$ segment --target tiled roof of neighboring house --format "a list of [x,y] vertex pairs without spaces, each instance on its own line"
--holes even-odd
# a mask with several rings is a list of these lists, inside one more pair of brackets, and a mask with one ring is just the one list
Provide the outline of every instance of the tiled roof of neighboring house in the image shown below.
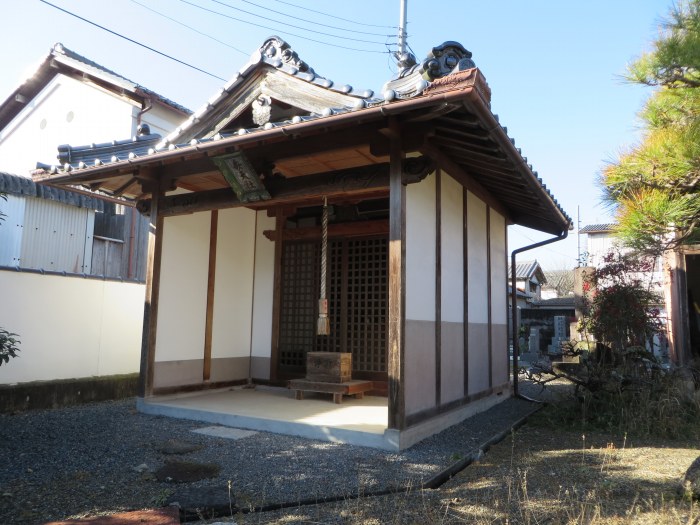
[[600,233],[611,232],[615,229],[616,225],[615,223],[605,223],[601,224],[594,224],[585,226],[579,230],[579,233]]
[[[131,164],[146,165],[168,161],[172,156],[205,155],[224,148],[241,147],[250,143],[281,138],[310,129],[322,129],[336,124],[370,122],[386,115],[395,107],[397,115],[407,110],[423,111],[438,105],[427,117],[436,121],[444,113],[465,118],[463,125],[471,134],[478,133],[479,150],[491,152],[498,162],[507,164],[506,178],[483,176],[479,181],[487,190],[500,195],[506,205],[516,210],[517,223],[557,234],[571,226],[572,221],[530,165],[489,109],[482,113],[462,100],[471,92],[481,99],[478,106],[490,107],[490,90],[471,59],[471,53],[455,42],[447,42],[435,48],[426,60],[403,69],[398,77],[385,85],[381,97],[375,97],[372,91],[355,89],[348,85],[340,85],[317,75],[283,40],[272,36],[252,55],[251,59],[229,82],[171,133],[156,144],[151,144],[144,150],[145,142],[137,139],[82,147],[65,147],[64,152],[68,157],[61,167],[38,164],[37,180],[52,180],[61,184],[80,183],[81,172],[87,172],[84,177],[94,179],[101,170],[128,172]],[[264,74],[283,85],[276,89],[295,89],[302,85],[312,86],[315,94],[313,101],[318,107],[301,115],[289,114],[280,119],[234,130],[225,128],[240,117],[231,114],[231,104],[249,96],[255,121],[255,103],[259,102],[261,112],[269,111],[270,100],[250,91]],[[448,54],[452,59],[456,55],[461,57],[455,65],[447,60]],[[452,148],[454,143],[445,136],[445,148]],[[460,132],[454,127],[456,116],[449,123],[453,132]],[[503,192],[504,184],[518,190]],[[478,124],[483,117],[488,123]],[[480,156],[485,157],[491,154],[481,152]],[[454,98],[454,102],[449,102],[447,96]],[[416,105],[405,106],[410,101]]]
[[102,211],[104,208],[104,200],[96,197],[46,185],[37,184],[28,178],[16,175],[0,172],[0,192],[15,195],[19,195],[46,199],[79,207]]
[[[531,261],[524,261],[516,263],[515,269],[516,271],[516,279],[521,280],[528,280],[537,275],[541,284],[547,282],[545,275],[540,265],[536,259]],[[512,270],[509,267],[509,275]]]
[[575,308],[575,296],[568,296],[566,297],[560,297],[548,299],[537,301],[533,303],[533,307],[552,308]]
[[48,54],[41,62],[31,76],[15,89],[5,101],[0,104],[0,129],[4,128],[46,85],[53,77],[59,73],[82,78],[88,78],[97,84],[113,91],[117,90],[135,99],[152,101],[168,107],[181,113],[185,116],[191,114],[191,110],[114,72],[66,48],[58,42],[51,49]]

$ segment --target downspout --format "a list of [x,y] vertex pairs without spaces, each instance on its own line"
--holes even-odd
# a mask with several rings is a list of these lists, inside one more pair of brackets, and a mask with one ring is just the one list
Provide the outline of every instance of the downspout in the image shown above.
[[141,110],[137,114],[136,118],[136,122],[137,128],[141,124],[142,116],[153,108],[152,99],[149,97],[144,97],[144,102]]
[[516,255],[523,252],[566,239],[568,235],[568,228],[554,238],[539,242],[513,250],[511,254],[511,317],[513,349],[513,393],[515,397],[531,401],[533,400],[524,396],[519,393],[518,372],[519,343],[517,334],[518,330],[517,311],[516,265]]

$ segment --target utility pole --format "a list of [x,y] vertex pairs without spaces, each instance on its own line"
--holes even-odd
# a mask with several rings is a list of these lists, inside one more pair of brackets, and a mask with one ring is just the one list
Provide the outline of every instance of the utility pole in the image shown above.
[[577,205],[577,266],[579,267],[583,266],[582,263],[581,258],[580,235],[580,205]]
[[406,49],[407,45],[406,40],[407,9],[407,0],[400,0],[400,16],[398,40],[398,50],[397,54],[399,58],[406,53]]

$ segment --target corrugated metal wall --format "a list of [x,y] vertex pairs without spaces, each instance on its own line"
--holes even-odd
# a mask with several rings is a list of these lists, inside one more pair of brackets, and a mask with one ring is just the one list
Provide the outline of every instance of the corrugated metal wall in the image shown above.
[[104,211],[95,213],[95,240],[93,248],[93,273],[113,277],[117,277],[129,279],[145,280],[146,245],[149,225],[149,218],[143,216],[133,208],[109,203],[105,203]]
[[91,273],[92,239],[94,224],[94,211],[65,205],[42,199],[28,198],[26,202],[20,264],[22,268],[29,268],[76,273]]
[[25,207],[25,198],[12,195],[7,195],[7,200],[0,199],[0,211],[5,215],[4,220],[0,221],[0,266],[19,266],[20,262],[21,248]]

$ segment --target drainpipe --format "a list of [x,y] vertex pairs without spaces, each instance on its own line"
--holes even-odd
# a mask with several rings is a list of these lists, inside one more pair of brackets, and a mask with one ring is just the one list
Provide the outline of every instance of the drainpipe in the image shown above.
[[533,400],[524,396],[519,393],[518,376],[518,367],[519,345],[517,334],[518,330],[517,313],[517,299],[516,276],[516,255],[523,252],[549,244],[563,240],[568,236],[568,227],[561,234],[554,238],[539,242],[513,250],[511,254],[511,316],[513,351],[513,392],[515,397],[531,401]]
[[137,127],[141,124],[142,116],[147,112],[151,110],[153,106],[151,97],[145,97],[144,99],[144,103],[142,104],[142,108],[138,113],[136,117],[136,123]]

